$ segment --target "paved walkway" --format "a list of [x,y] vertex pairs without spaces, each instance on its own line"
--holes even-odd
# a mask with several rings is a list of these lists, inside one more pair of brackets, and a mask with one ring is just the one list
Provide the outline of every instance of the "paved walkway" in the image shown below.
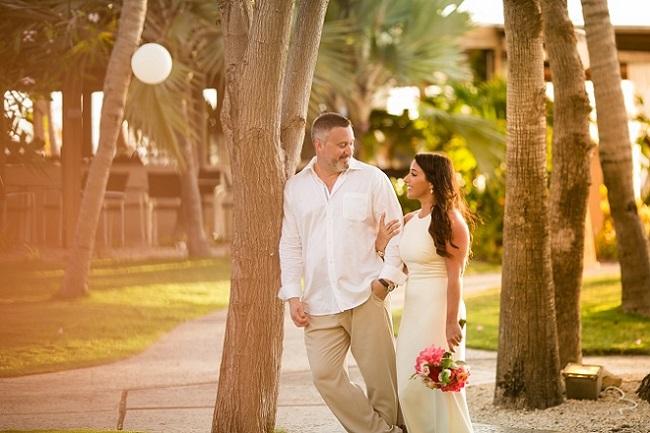
[[[86,428],[135,430],[139,431],[173,433],[209,432],[215,396],[226,315],[224,310],[181,325],[140,355],[108,365],[47,374],[0,380],[0,429]],[[311,382],[301,331],[294,327],[287,314],[285,318],[285,335],[277,425],[290,433],[345,433],[326,407]],[[473,384],[493,383],[496,357],[494,352],[468,350],[468,361],[472,364]],[[586,358],[586,362],[599,362],[615,373],[643,376],[650,357],[608,357],[593,359]],[[468,292],[498,286],[498,275],[467,277],[466,288]],[[493,426],[477,425],[476,433],[524,433],[528,430],[504,429]],[[351,361],[351,374],[359,380],[358,371]],[[401,294],[397,293],[394,300],[395,306],[401,303]]]

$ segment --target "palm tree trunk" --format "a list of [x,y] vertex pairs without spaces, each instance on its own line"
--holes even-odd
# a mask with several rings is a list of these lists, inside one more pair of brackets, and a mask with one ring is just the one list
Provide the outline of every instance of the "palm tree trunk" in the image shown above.
[[46,138],[45,125],[45,119],[47,115],[47,106],[45,102],[44,98],[40,97],[33,103],[33,124],[34,138],[40,140],[47,146]]
[[205,166],[208,159],[208,139],[207,130],[208,124],[207,122],[208,118],[206,106],[206,101],[203,95],[203,91],[206,87],[205,79],[194,80],[191,91],[192,101],[194,105],[194,111],[196,114],[195,125],[196,123],[198,141],[194,150],[196,162],[197,173]]
[[628,122],[621,86],[621,79],[613,28],[610,21],[606,0],[582,0],[584,20],[591,66],[591,77],[594,85],[599,136],[599,155],[616,235],[618,256],[621,268],[622,290],[622,307],[627,312],[634,312],[650,316],[650,263],[646,235],[638,214],[633,191],[631,142],[629,137]]
[[179,142],[184,161],[180,172],[181,194],[184,228],[187,239],[187,243],[188,253],[190,257],[211,257],[210,245],[205,233],[201,197],[198,181],[198,170],[196,162],[196,156],[190,139],[185,137],[179,137]]
[[259,3],[254,12],[250,5],[223,0],[220,5],[225,34],[224,39],[226,58],[226,93],[222,117],[224,131],[229,142],[230,159],[233,170],[233,196],[239,198],[247,197],[247,201],[235,199],[233,203],[233,222],[231,294],[212,429],[212,433],[272,432],[275,422],[282,343],[283,306],[275,294],[280,284],[277,249],[282,211],[282,192],[285,175],[280,150],[282,77],[286,61],[292,4],[281,0]]
[[577,49],[573,25],[569,19],[566,0],[542,0],[542,6],[545,42],[551,69],[555,95],[550,208],[551,234],[551,250],[560,361],[561,368],[569,362],[581,362],[581,350],[580,291],[582,280],[587,202],[590,182],[590,163],[593,146],[589,136],[588,118],[590,107],[585,88],[585,74]]
[[94,241],[111,165],[115,151],[117,138],[122,123],[127,92],[131,76],[130,60],[140,39],[146,14],[147,0],[125,0],[122,8],[116,40],[108,64],[104,86],[104,100],[101,116],[99,147],[90,167],[83,196],[73,244],[70,250],[63,281],[58,296],[68,298],[82,296],[87,292],[88,277],[94,246]]
[[372,92],[366,92],[348,100],[349,117],[353,125],[357,142],[359,143],[356,149],[356,157],[360,160],[366,160],[368,156],[363,147],[363,138],[370,128],[370,115],[372,111]]
[[187,87],[186,98],[183,102],[185,111],[189,126],[196,134],[177,135],[183,161],[180,165],[180,173],[182,208],[182,224],[186,237],[189,257],[211,257],[210,244],[205,233],[202,200],[198,181],[199,163],[199,144],[193,140],[200,140],[204,138],[206,125],[204,116],[199,118],[194,114],[199,113],[204,114],[198,108],[199,103],[205,104],[200,86],[189,82]]
[[232,173],[228,146],[232,143],[232,140],[227,139],[223,125],[222,116],[224,104],[225,86],[225,79],[221,79],[218,84],[217,91],[217,107],[215,115],[216,129],[216,136],[217,152],[224,186],[229,192],[232,184]]
[[60,155],[60,145],[54,129],[53,117],[53,113],[51,100],[49,97],[46,101],[47,108],[48,128],[48,133],[50,141],[50,146],[51,146],[50,150],[52,155],[56,156]]
[[[283,103],[281,140],[285,154],[285,165],[287,178],[294,174],[300,158],[300,151],[304,136],[309,98],[305,96],[305,85],[298,86],[294,83],[312,83],[318,52],[318,43],[314,44],[314,38],[309,36],[316,29],[322,27],[329,0],[314,2],[298,2],[298,9],[296,13],[299,19],[295,21],[292,35],[286,74],[285,73],[283,88],[284,92],[283,101],[294,101],[295,103]],[[321,40],[318,34],[317,41]]]
[[[292,2],[277,0],[257,3],[254,12],[249,3],[221,0],[220,7],[225,31],[226,93],[222,115],[222,123],[229,148],[233,172],[233,196],[240,199],[234,200],[233,222],[231,294],[212,429],[213,433],[273,433],[275,423],[283,333],[284,306],[276,296],[280,283],[280,271],[277,250],[281,229],[283,192],[287,169],[284,163],[293,164],[284,156],[299,153],[302,140],[296,139],[304,134],[304,122],[296,121],[305,117],[311,83],[309,70],[313,68],[323,22],[316,23],[306,34],[307,43],[304,56],[293,70],[296,76],[309,82],[285,80],[292,15]],[[305,25],[308,17],[326,8],[327,0],[300,3],[296,22]],[[283,124],[282,105],[302,106],[304,111],[284,114],[289,124]],[[302,88],[302,92],[283,91],[283,84]],[[286,142],[281,142],[281,134],[284,129]]]
[[506,198],[504,220],[504,249],[497,366],[497,377],[494,402],[498,405],[519,408],[545,408],[561,403],[562,397],[554,303],[546,186],[545,97],[540,7],[537,0],[504,0],[505,31],[508,56],[506,181]]
[[[7,146],[8,137],[9,124],[4,107],[4,102],[0,112],[0,178],[3,178],[5,169],[6,159],[5,150]],[[5,90],[0,87],[0,95],[4,101]]]

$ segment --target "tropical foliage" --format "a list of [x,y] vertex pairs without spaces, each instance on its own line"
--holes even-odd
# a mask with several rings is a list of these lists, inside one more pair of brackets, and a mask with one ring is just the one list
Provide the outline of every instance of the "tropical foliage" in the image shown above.
[[[372,112],[369,132],[364,138],[363,145],[372,151],[380,165],[405,169],[417,151],[442,151],[448,154],[462,178],[462,183],[468,203],[473,212],[479,216],[479,223],[474,234],[473,247],[475,258],[493,262],[500,262],[502,246],[503,208],[505,196],[503,160],[505,120],[505,82],[501,79],[475,85],[470,83],[455,83],[434,88],[421,105],[418,119],[410,119],[406,112],[399,116],[392,116],[383,111],[376,110]],[[400,179],[394,179],[394,185],[401,203],[406,212],[416,208],[418,203],[407,200],[404,184]]]
[[146,85],[136,80],[132,81],[125,116],[131,129],[141,133],[140,137],[147,137],[141,143],[155,145],[158,151],[166,152],[182,162],[182,157],[179,148],[179,136],[188,137],[194,142],[198,141],[206,127],[201,112],[204,103],[202,91],[209,84],[213,85],[223,77],[223,41],[220,27],[214,24],[218,21],[218,8],[216,2],[201,0],[155,0],[150,2],[142,42],[156,42],[165,46],[170,52],[174,61],[171,76],[164,82],[155,86]]
[[49,99],[49,92],[61,88],[66,73],[73,71],[85,80],[98,80],[97,74],[105,69],[115,33],[119,11],[112,2],[103,0],[92,1],[32,0],[0,0],[0,31],[5,42],[0,47],[0,94],[10,91],[12,96],[4,100],[8,107],[4,112],[1,135],[11,137],[9,146],[17,147],[16,152],[9,148],[9,153],[17,157],[22,163],[34,163],[43,143],[29,143],[19,127],[21,121],[33,121],[33,100],[40,98]]
[[[440,150],[448,152],[463,177],[471,207],[483,216],[484,224],[476,232],[477,257],[498,261],[503,200],[502,161],[505,108],[505,86],[502,81],[475,85],[448,79],[470,77],[456,40],[469,28],[468,15],[457,10],[459,0],[383,0],[331,1],[324,27],[315,74],[310,109],[312,113],[330,109],[347,112],[359,128],[363,156],[383,166],[406,167],[417,150]],[[150,86],[132,80],[125,116],[136,138],[153,153],[162,153],[182,162],[179,137],[187,138],[194,143],[200,142],[204,127],[202,88],[209,86],[219,87],[223,77],[223,41],[216,2],[204,0],[150,0],[142,42],[156,41],[168,48],[175,61],[170,78],[160,85]],[[17,19],[12,25],[2,22],[14,43],[0,48],[7,59],[14,55],[17,61],[3,63],[23,68],[1,76],[32,83],[25,90],[51,89],[53,77],[60,77],[66,71],[52,71],[56,65],[82,65],[81,70],[98,71],[105,66],[111,47],[120,4],[102,0],[88,2],[55,0],[11,2],[0,0],[0,6]],[[393,116],[371,109],[390,87],[399,85],[420,86],[423,95],[418,119],[412,120],[405,116]],[[53,54],[71,60],[67,62],[48,62]],[[41,76],[27,71],[48,71]],[[213,115],[212,123],[219,122],[218,115]]]
[[457,43],[459,38],[469,27],[469,16],[457,10],[460,0],[340,0],[331,2],[325,24],[313,85],[312,108],[320,112],[324,108],[347,113],[361,134],[367,132],[370,113],[377,96],[388,87],[440,83],[449,78],[469,78],[468,70],[463,67],[461,51]]
[[0,0],[0,12],[3,18],[0,22],[0,29],[6,42],[0,45],[0,53],[4,61],[0,64],[0,89],[20,89],[32,92],[48,92],[60,85],[66,73],[73,70],[85,76],[102,69],[106,66],[115,33],[119,11],[114,2],[106,0],[83,1],[43,0]]

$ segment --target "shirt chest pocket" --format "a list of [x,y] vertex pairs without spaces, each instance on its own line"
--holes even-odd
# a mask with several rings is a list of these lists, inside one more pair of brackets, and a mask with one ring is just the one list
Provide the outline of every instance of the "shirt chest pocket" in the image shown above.
[[364,193],[359,193],[349,192],[344,195],[343,200],[343,215],[345,219],[352,221],[363,221],[370,217],[369,200],[368,194]]

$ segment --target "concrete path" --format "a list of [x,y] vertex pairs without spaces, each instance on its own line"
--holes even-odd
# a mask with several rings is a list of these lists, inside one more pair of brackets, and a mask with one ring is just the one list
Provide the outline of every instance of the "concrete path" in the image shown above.
[[[0,429],[90,428],[172,433],[209,432],[216,393],[219,365],[227,311],[221,311],[181,325],[141,354],[128,359],[107,365],[48,374],[5,379],[0,379]],[[294,327],[287,313],[285,320],[285,333],[277,425],[290,433],[344,433],[312,385],[301,330]],[[468,350],[468,361],[472,367],[472,384],[493,383],[497,355],[493,352]],[[640,357],[607,357],[594,360],[605,365],[613,373],[642,376],[650,363],[650,356]],[[467,277],[466,292],[499,286],[498,275]],[[476,433],[523,433],[528,431],[477,425]],[[359,373],[351,359],[351,375],[360,381]],[[399,306],[401,294],[397,293],[393,305]]]

